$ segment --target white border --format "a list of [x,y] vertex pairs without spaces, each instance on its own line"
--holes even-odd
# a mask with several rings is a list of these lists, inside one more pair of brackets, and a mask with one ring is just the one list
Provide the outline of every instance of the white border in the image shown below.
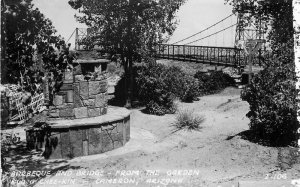
[[[295,56],[294,60],[295,64],[295,68],[297,79],[296,88],[299,89],[300,87],[300,0],[293,0],[293,16],[294,20],[293,24],[295,33],[294,36],[294,50]],[[299,153],[300,151],[300,138],[298,141]],[[297,118],[300,123],[300,115],[298,115]],[[300,135],[300,128],[299,126],[298,132]],[[298,103],[298,109],[300,107],[300,103]],[[299,109],[298,110],[298,112],[300,112]],[[298,97],[300,97],[299,95]]]

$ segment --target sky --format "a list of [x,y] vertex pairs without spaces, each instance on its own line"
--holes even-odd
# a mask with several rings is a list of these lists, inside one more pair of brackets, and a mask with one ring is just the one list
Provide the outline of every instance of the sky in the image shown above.
[[[173,43],[198,32],[210,26],[226,17],[232,13],[232,7],[229,5],[225,5],[225,0],[187,0],[185,4],[181,6],[177,14],[178,23],[177,28],[171,37],[169,43]],[[76,27],[81,28],[86,28],[85,24],[78,23],[74,17],[78,12],[70,7],[67,0],[33,0],[35,7],[39,8],[42,13],[53,22],[53,25],[61,36],[68,40]],[[233,46],[235,30],[233,26],[232,28],[209,39],[202,40],[199,42],[193,43],[190,45],[228,46]],[[211,29],[210,32],[204,32],[188,40],[184,41],[178,44],[184,44],[201,38],[218,31],[235,23],[236,23],[236,17],[232,16],[221,24]],[[74,48],[74,35],[69,41]]]

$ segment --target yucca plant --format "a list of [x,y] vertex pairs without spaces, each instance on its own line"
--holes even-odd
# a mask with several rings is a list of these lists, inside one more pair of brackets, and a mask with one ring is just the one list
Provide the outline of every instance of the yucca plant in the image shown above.
[[202,128],[204,128],[200,125],[204,122],[205,118],[202,116],[196,115],[195,116],[194,111],[188,110],[187,109],[185,110],[179,111],[177,115],[176,114],[176,119],[174,123],[172,124],[176,129],[176,131],[183,130],[181,129],[194,130],[199,130]]

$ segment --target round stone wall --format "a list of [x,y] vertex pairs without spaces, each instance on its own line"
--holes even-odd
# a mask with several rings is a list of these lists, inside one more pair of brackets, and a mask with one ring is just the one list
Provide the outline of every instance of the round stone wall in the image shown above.
[[51,121],[49,125],[46,129],[36,128],[27,128],[26,133],[27,147],[32,149],[37,148],[44,150],[43,156],[48,159],[68,159],[76,157],[84,156],[103,153],[123,146],[130,140],[130,111],[124,108],[114,107],[109,108],[109,113],[105,115],[91,118],[68,120],[59,120]]

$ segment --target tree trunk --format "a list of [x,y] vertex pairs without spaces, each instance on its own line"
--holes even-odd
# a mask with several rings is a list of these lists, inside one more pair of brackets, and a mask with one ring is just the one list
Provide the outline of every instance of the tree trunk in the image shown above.
[[127,33],[127,49],[128,53],[127,54],[128,70],[126,76],[126,83],[128,80],[128,89],[126,90],[127,92],[126,103],[125,107],[127,108],[131,108],[132,106],[132,100],[133,76],[132,71],[133,61],[132,56],[133,58],[132,34],[132,21],[133,15],[131,9],[131,8],[133,5],[133,1],[131,0],[129,0],[128,12],[127,17],[128,15]]

